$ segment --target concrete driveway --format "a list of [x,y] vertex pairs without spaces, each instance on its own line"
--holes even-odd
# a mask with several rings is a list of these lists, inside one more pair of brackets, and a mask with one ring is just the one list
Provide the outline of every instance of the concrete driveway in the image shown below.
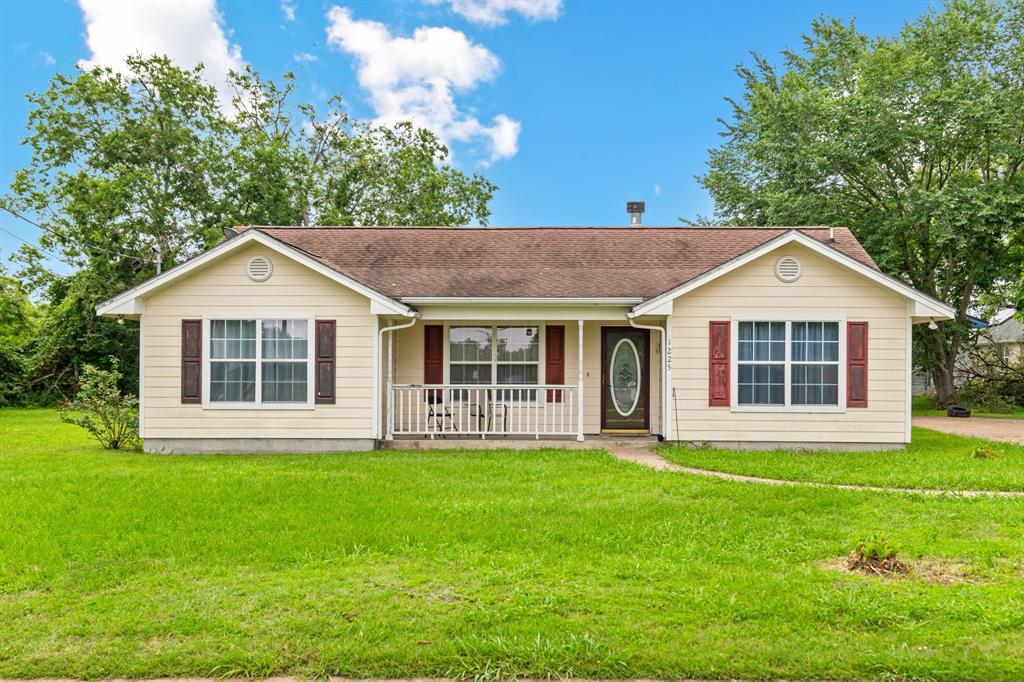
[[914,416],[912,420],[913,425],[955,435],[978,437],[1024,445],[1024,420],[1017,419],[967,418],[955,418],[935,416]]

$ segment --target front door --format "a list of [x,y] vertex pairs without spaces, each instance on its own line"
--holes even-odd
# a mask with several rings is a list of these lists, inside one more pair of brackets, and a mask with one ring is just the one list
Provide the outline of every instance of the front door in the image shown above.
[[645,431],[649,429],[649,331],[630,327],[602,327],[601,426],[602,430],[640,430]]

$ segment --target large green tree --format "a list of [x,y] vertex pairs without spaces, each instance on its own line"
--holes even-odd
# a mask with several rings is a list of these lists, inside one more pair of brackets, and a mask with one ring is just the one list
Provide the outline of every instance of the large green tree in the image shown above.
[[18,172],[3,204],[31,216],[41,226],[40,247],[57,254],[76,269],[72,275],[59,276],[45,270],[39,251],[27,247],[21,255],[21,280],[49,303],[27,358],[27,386],[64,396],[85,363],[106,367],[108,355],[118,357],[129,390],[134,390],[137,327],[95,317],[94,305],[156,273],[158,263],[164,270],[207,248],[222,235],[222,228],[238,224],[401,225],[486,223],[495,186],[479,175],[466,175],[445,162],[449,152],[432,133],[404,124],[382,128],[350,119],[334,97],[321,117],[311,105],[293,102],[293,77],[287,73],[280,88],[249,70],[230,76],[236,93],[233,110],[225,111],[200,67],[182,70],[164,57],[135,56],[120,71],[98,68],[54,77],[46,91],[27,95],[31,108],[24,142],[32,152],[28,164]]
[[281,84],[262,79],[249,67],[243,72],[230,75],[238,112],[234,124],[240,140],[231,154],[236,175],[233,207],[241,224],[346,225],[443,225],[486,224],[490,214],[488,203],[497,187],[478,174],[467,175],[447,163],[449,151],[433,133],[404,121],[388,128],[352,119],[343,108],[340,95],[329,99],[322,114],[311,104],[293,104],[294,75],[286,73]]
[[733,102],[732,120],[725,122],[724,144],[711,151],[707,172],[699,179],[715,200],[715,218],[725,223],[779,225],[822,224],[850,226],[883,270],[956,308],[957,318],[933,330],[920,326],[915,330],[919,347],[926,351],[922,365],[933,370],[941,403],[954,401],[953,365],[971,334],[966,315],[979,300],[1000,301],[1019,295],[1024,255],[1024,0],[999,2],[956,0],[907,24],[895,38],[868,38],[853,24],[826,18],[815,20],[801,52],[783,52],[781,69],[757,54],[753,65],[736,68],[745,85],[742,98]]

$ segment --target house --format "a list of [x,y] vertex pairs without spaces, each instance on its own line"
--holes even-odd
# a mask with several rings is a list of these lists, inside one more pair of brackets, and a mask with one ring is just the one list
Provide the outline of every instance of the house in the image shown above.
[[1010,309],[999,312],[1000,321],[994,322],[978,340],[979,348],[993,348],[993,358],[1006,365],[1011,366],[1020,364],[1024,359],[1024,326],[1015,315],[1017,310]]
[[739,447],[897,448],[910,441],[911,325],[953,317],[953,309],[882,273],[849,230],[841,228],[629,228],[241,228],[210,250],[98,306],[98,315],[140,320],[140,429],[148,452],[290,452],[366,450],[395,439],[576,439],[612,433]]

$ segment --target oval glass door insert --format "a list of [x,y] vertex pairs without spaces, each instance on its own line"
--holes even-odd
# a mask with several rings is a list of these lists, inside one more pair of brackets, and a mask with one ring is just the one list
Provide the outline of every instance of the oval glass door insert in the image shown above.
[[612,353],[610,365],[610,390],[614,409],[623,417],[627,417],[635,410],[640,396],[641,372],[638,350],[632,340],[623,337],[616,345]]

